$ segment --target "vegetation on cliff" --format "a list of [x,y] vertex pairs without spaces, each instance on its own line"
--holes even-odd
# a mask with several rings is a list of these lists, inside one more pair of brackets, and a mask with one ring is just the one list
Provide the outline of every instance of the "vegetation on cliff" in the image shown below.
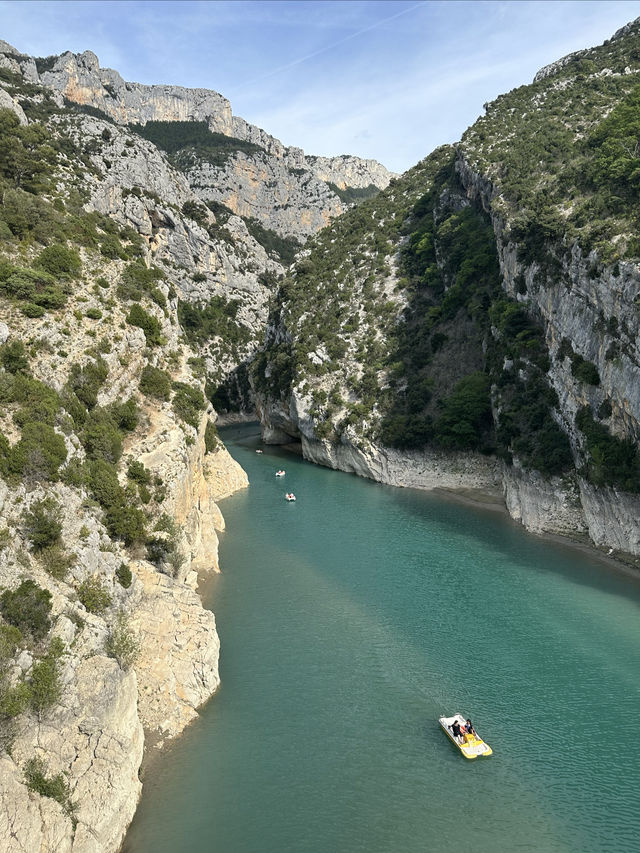
[[[592,280],[625,275],[629,281],[638,252],[637,176],[640,172],[637,111],[639,101],[640,39],[637,23],[617,38],[555,67],[544,77],[496,99],[455,148],[439,149],[375,197],[343,215],[314,239],[281,286],[271,315],[266,346],[254,363],[254,386],[273,406],[295,394],[311,416],[315,438],[375,443],[400,448],[475,449],[553,476],[577,470],[594,483],[640,492],[637,412],[616,420],[602,366],[586,354],[582,340],[557,342],[536,297],[541,291],[552,293],[561,281],[569,291],[580,275]],[[601,309],[597,320],[605,366],[623,357],[636,364],[634,304],[623,317]],[[590,402],[576,418],[557,391],[568,380],[576,385],[571,395]],[[559,377],[569,363],[569,379]]]
[[[202,310],[178,299],[178,288],[186,277],[180,265],[152,257],[149,238],[118,208],[112,214],[97,212],[92,195],[105,177],[96,160],[116,134],[101,121],[87,135],[82,114],[57,105],[41,87],[25,83],[19,75],[0,68],[0,85],[19,102],[30,122],[26,125],[19,109],[0,109],[0,499],[4,518],[0,530],[0,749],[8,753],[16,743],[25,785],[32,791],[58,801],[74,827],[77,804],[67,776],[50,770],[45,748],[25,748],[22,734],[62,713],[66,695],[87,686],[75,684],[81,659],[95,654],[113,658],[122,673],[136,663],[140,646],[131,618],[134,602],[140,599],[140,584],[130,566],[147,558],[149,567],[183,582],[186,560],[184,531],[173,522],[174,487],[137,458],[160,417],[178,433],[173,440],[185,461],[190,448],[200,439],[203,453],[219,449],[213,424],[206,430],[205,368],[191,347],[219,333],[229,348],[248,342],[248,332],[235,321],[239,303],[220,297],[221,310],[215,298]],[[122,204],[164,206],[180,221],[174,200],[145,196],[141,190],[123,193]],[[134,146],[124,143],[121,156],[134,156]]]

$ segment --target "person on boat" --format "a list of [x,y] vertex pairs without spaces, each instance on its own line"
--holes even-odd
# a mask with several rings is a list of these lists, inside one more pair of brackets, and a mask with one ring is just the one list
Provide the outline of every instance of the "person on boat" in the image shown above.
[[451,729],[455,739],[457,741],[461,738],[463,733],[460,724],[455,718],[451,726]]
[[463,737],[464,742],[468,743],[474,739],[475,735],[475,731],[471,722],[468,718],[465,725],[463,727],[462,725],[461,730]]

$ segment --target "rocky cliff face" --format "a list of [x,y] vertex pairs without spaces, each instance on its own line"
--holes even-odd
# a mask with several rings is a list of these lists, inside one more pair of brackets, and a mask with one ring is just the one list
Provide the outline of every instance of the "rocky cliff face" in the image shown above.
[[[26,171],[5,160],[0,173],[0,541],[0,847],[10,853],[27,850],[116,853],[140,798],[139,772],[145,741],[157,744],[180,733],[217,688],[219,644],[214,615],[203,608],[196,590],[199,575],[218,570],[218,532],[225,525],[216,501],[247,484],[247,478],[215,437],[215,412],[202,392],[207,371],[220,377],[250,349],[250,326],[260,327],[268,286],[256,283],[258,274],[280,270],[237,217],[220,224],[207,210],[196,221],[183,212],[199,202],[182,174],[150,143],[103,119],[62,110],[35,81],[34,63],[3,46],[0,146],[14,145],[27,163]],[[234,318],[223,311],[204,355],[190,347],[181,324],[185,304],[207,304],[217,295],[217,306],[235,305]]]
[[[638,247],[632,240],[637,205],[619,177],[636,96],[639,25],[634,21],[601,47],[575,53],[540,71],[533,84],[498,98],[455,148],[438,150],[373,200],[335,221],[312,242],[284,285],[267,331],[266,352],[256,360],[254,375],[265,439],[277,442],[300,438],[307,458],[397,485],[432,487],[439,478],[453,489],[500,482],[508,511],[532,531],[564,534],[632,559],[640,554],[636,514],[640,492],[638,302],[640,295]],[[470,470],[458,478],[461,451],[482,450],[490,476],[478,476],[470,455]],[[314,310],[313,303],[336,305],[329,315]]]
[[166,85],[148,86],[124,81],[117,71],[100,68],[98,59],[90,50],[78,55],[67,52],[58,57],[36,60],[22,55],[4,41],[0,46],[0,65],[21,74],[24,78],[53,90],[58,98],[99,110],[119,125],[144,124],[151,122],[205,122],[213,133],[252,143],[257,149],[248,155],[240,151],[231,154],[225,163],[214,165],[194,153],[190,167],[186,172],[191,186],[203,200],[221,202],[237,215],[254,218],[280,234],[304,241],[346,208],[345,204],[329,184],[343,190],[348,188],[377,190],[386,187],[392,174],[375,161],[346,156],[330,158],[306,156],[300,148],[287,147],[266,132],[233,115],[229,101],[217,92]]

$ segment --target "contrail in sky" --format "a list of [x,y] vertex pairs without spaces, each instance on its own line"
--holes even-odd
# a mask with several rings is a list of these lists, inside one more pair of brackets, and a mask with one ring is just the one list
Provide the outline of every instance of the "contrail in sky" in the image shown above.
[[377,21],[370,25],[302,57],[245,82],[239,86],[236,92],[247,86],[275,75],[296,66],[332,49],[340,45],[403,15],[416,9],[425,4],[426,0],[422,0],[422,2],[415,4],[400,11],[384,19]]

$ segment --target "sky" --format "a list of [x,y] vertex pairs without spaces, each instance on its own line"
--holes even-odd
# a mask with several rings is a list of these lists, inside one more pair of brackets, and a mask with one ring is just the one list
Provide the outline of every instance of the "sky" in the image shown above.
[[376,159],[395,172],[403,172],[441,144],[455,142],[482,112],[484,103],[517,86],[530,82],[538,68],[575,50],[600,44],[628,21],[640,16],[640,0],[367,0],[161,0],[0,0],[0,37],[27,55],[38,56],[93,50],[103,67],[115,68],[125,80],[149,84],[171,84],[212,89],[229,98],[234,113],[263,128],[286,144],[302,147],[307,154],[326,155],[350,154]]

